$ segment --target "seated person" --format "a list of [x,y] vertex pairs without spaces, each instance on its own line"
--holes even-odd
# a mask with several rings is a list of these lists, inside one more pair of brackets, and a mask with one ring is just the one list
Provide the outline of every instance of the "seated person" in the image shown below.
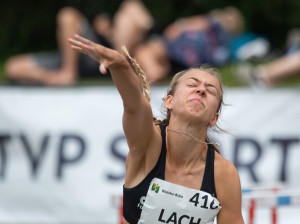
[[166,77],[169,74],[177,71],[170,72],[174,65],[178,66],[180,70],[189,67],[205,63],[208,63],[215,66],[222,65],[228,61],[230,54],[229,50],[232,39],[240,34],[243,30],[243,18],[239,10],[233,7],[228,7],[223,9],[214,10],[205,15],[198,15],[176,20],[175,22],[166,27],[161,37],[155,36],[148,41],[141,44],[139,46],[133,53],[141,66],[145,71],[150,82],[156,82]]
[[281,81],[291,76],[300,75],[300,29],[292,29],[288,34],[286,46],[287,47],[286,54],[268,63],[259,64],[254,66],[250,63],[243,63],[238,66],[236,70],[236,75],[241,81],[256,87],[271,87],[277,84]]
[[47,86],[66,86],[75,84],[79,78],[86,77],[99,77],[99,63],[91,59],[87,56],[71,50],[68,44],[68,37],[72,36],[76,33],[84,36],[97,43],[99,43],[107,47],[119,50],[122,45],[126,45],[129,50],[142,40],[152,26],[153,20],[150,14],[143,4],[137,0],[126,0],[121,4],[112,21],[104,14],[100,14],[94,18],[91,25],[88,21],[77,9],[70,7],[62,8],[57,15],[57,41],[59,49],[55,52],[51,52],[17,55],[8,59],[5,65],[5,72],[9,79],[18,83],[41,84]]

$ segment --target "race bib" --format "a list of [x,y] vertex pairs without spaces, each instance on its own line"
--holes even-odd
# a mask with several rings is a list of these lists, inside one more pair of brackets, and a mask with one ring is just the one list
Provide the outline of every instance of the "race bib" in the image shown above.
[[184,224],[213,224],[215,218],[221,208],[217,199],[208,193],[168,182],[154,177],[149,187],[143,207],[140,219],[138,223],[141,224],[159,224],[163,223]]

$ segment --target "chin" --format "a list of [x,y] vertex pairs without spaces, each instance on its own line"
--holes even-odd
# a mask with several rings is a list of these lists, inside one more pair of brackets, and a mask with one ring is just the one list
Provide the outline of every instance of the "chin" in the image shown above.
[[191,108],[189,108],[189,113],[193,116],[202,116],[203,112],[203,109],[198,107],[197,108],[193,107]]

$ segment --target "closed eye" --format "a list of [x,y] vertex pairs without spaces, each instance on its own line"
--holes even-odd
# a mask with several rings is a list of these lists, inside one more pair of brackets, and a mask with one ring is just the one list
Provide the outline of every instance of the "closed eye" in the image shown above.
[[214,96],[216,96],[216,93],[214,89],[208,88],[207,89],[208,93]]
[[186,85],[189,87],[196,87],[196,84],[192,84],[190,83]]

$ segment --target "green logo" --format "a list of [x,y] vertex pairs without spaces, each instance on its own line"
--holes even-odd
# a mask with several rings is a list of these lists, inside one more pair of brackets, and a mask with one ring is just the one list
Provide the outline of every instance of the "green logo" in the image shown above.
[[160,186],[157,184],[153,183],[152,187],[152,191],[155,191],[157,194],[159,192]]

